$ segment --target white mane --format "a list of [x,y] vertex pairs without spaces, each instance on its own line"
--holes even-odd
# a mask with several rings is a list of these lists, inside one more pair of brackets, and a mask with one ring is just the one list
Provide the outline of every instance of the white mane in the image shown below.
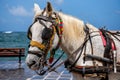
[[[67,42],[70,46],[70,44],[73,45],[73,44],[77,46],[75,46],[71,47],[70,50],[72,50],[72,48],[78,49],[75,47],[79,47],[77,45],[81,45],[81,43],[83,43],[86,33],[85,34],[84,29],[85,23],[81,20],[76,18],[62,13],[59,13],[59,14],[61,17],[63,21],[64,33],[63,31],[64,36],[63,34],[64,40],[62,40],[66,42],[65,43]],[[87,23],[86,25],[88,26],[91,32],[93,31],[97,31],[99,30],[92,25]],[[80,41],[76,44],[76,40],[77,42],[78,40]]]

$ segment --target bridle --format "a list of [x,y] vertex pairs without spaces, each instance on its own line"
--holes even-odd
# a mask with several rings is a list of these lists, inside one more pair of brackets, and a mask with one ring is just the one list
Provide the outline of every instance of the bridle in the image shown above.
[[[47,55],[48,51],[52,48],[52,44],[55,37],[55,34],[57,34],[59,38],[59,39],[58,43],[56,47],[50,51],[50,54],[49,63],[52,63],[53,61],[54,56],[55,52],[59,47],[61,42],[61,39],[63,31],[63,23],[61,17],[57,14],[59,13],[54,12],[53,14],[55,14],[55,18],[52,18],[50,15],[49,17],[41,15],[35,18],[35,20],[32,25],[31,24],[28,30],[28,35],[27,33],[28,38],[32,41],[30,41],[30,46],[39,48],[41,50],[39,51],[28,51],[28,54],[33,54],[39,56],[37,57],[41,57],[43,55]],[[48,34],[50,34],[49,38],[46,40],[47,39],[43,39],[43,43],[42,41],[41,43],[36,41],[31,40],[32,36],[32,34],[30,30],[30,29],[35,22],[36,22],[39,21],[39,23],[45,27],[45,31],[46,33],[49,32]],[[46,24],[41,21],[45,21],[46,23],[46,21],[52,23],[50,26],[50,28],[48,28]],[[44,73],[42,69],[42,72],[38,74],[40,74],[40,75]],[[47,38],[48,36],[47,37],[44,33],[43,35]],[[43,54],[38,54],[41,52]],[[46,62],[45,60],[44,63]],[[53,29],[50,29],[51,28]]]
[[[59,15],[58,17],[58,14],[54,12],[54,13],[56,16],[56,18],[48,17],[41,15],[34,19],[36,20],[34,22],[31,26],[37,21],[39,21],[40,24],[44,26],[46,30],[50,28],[47,28],[46,24],[41,21],[41,20],[49,22],[53,23],[52,24],[50,27],[52,28],[51,33],[48,34],[51,34],[50,38],[47,40],[45,41],[50,44],[48,45],[49,44],[44,45],[46,44],[38,42],[37,41],[33,41],[31,40],[30,45],[30,46],[34,46],[38,47],[38,48],[46,53],[48,52],[48,51],[51,47],[52,43],[54,39],[55,34],[56,32],[59,38],[59,44],[61,40],[62,31],[63,33],[63,28],[62,23],[63,25],[62,19],[61,19]],[[32,35],[30,31],[30,29],[29,27],[28,34],[28,38],[31,39],[31,36]]]

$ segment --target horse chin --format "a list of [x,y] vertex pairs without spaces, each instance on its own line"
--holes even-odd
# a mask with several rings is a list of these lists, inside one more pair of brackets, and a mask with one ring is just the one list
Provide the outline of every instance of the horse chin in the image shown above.
[[44,68],[44,64],[43,63],[41,64],[35,63],[37,64],[34,64],[28,67],[32,70],[40,70]]

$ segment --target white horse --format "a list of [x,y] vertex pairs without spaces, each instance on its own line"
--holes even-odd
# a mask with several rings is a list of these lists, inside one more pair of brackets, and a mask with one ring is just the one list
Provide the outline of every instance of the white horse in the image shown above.
[[[34,5],[34,13],[35,13],[34,17],[34,21],[30,28],[29,27],[28,35],[31,41],[28,53],[29,53],[26,58],[26,62],[30,69],[35,70],[43,70],[44,66],[47,62],[46,63],[46,58],[48,51],[51,51],[57,47],[60,47],[67,55],[70,65],[72,65],[73,66],[69,68],[75,67],[82,72],[80,75],[80,73],[75,71],[76,69],[71,70],[71,72],[73,75],[73,80],[82,80],[86,79],[87,80],[87,77],[85,77],[89,75],[84,74],[84,76],[81,75],[84,71],[86,73],[87,68],[89,69],[93,69],[93,67],[98,69],[100,67],[104,67],[105,64],[107,64],[107,59],[108,61],[108,65],[110,66],[105,65],[108,67],[111,66],[115,69],[114,71],[116,72],[116,65],[120,60],[120,41],[119,43],[120,38],[119,35],[115,37],[111,36],[111,37],[115,41],[111,42],[115,44],[112,46],[116,47],[112,54],[116,51],[117,51],[116,56],[111,58],[116,60],[109,64],[109,62],[111,62],[111,59],[107,58],[104,58],[105,50],[105,48],[103,44],[105,44],[105,38],[101,38],[104,36],[102,35],[101,37],[100,30],[96,28],[92,25],[87,23],[86,25],[83,21],[69,15],[64,14],[60,12],[53,11],[52,5],[49,2],[44,10],[41,10],[39,6],[39,5],[35,4]],[[107,34],[110,35],[109,31]],[[110,51],[111,52],[112,52],[111,48]],[[99,76],[99,72],[98,75],[96,76]],[[58,26],[61,25],[60,27]],[[113,66],[114,63],[114,68]],[[93,71],[93,73],[92,76],[94,73]],[[87,54],[87,58],[86,56]]]

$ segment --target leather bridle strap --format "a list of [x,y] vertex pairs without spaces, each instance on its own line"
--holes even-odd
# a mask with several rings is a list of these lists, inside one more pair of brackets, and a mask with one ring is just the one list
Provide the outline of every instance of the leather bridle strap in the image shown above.
[[52,62],[52,66],[51,64],[46,70],[43,70],[39,72],[36,71],[37,74],[40,75],[44,75],[48,70],[48,72],[55,71],[55,69],[62,65],[63,63],[63,62],[59,64],[54,67],[54,66],[61,58],[64,54],[64,50],[62,53],[58,58],[59,59],[55,59],[57,60],[53,63]]
[[41,51],[28,51],[28,54],[32,54],[37,56],[40,57],[43,55],[39,53],[41,53]]
[[45,45],[42,44],[36,41],[32,41],[31,40],[30,45],[34,47],[34,46],[39,48],[40,50],[44,50],[45,49]]
[[55,22],[55,18],[43,16],[38,16],[36,19],[47,21],[52,23]]

